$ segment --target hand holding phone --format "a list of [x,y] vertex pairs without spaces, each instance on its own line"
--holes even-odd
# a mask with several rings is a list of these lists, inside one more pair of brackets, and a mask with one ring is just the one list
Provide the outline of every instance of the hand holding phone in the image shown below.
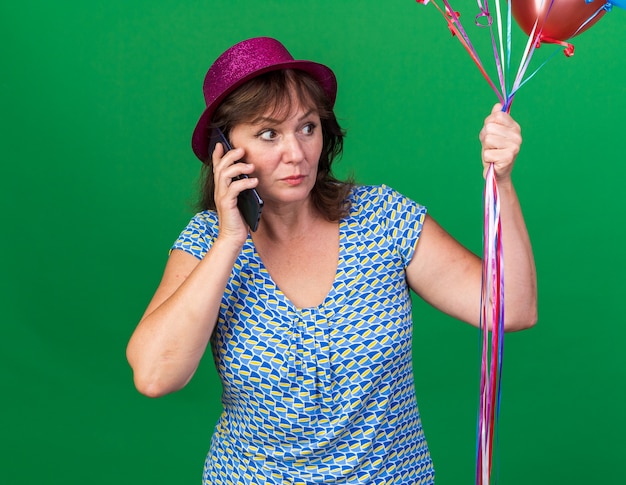
[[[263,201],[255,189],[246,189],[239,193],[237,203],[239,209],[243,217],[251,231],[256,231],[259,223],[263,206]],[[233,149],[223,133],[219,128],[213,128],[211,134],[209,142],[209,156],[211,158],[217,143],[221,143],[224,149],[224,154]],[[242,178],[248,178],[248,175],[242,174],[233,179],[238,180]]]

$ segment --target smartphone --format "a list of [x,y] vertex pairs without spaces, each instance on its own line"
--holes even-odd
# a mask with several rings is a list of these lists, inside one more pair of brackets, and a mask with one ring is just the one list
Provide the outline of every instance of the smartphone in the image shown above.
[[[243,217],[252,232],[257,230],[261,215],[263,206],[263,201],[255,189],[246,189],[238,194],[238,207]],[[224,153],[233,149],[223,133],[219,128],[212,128],[209,144],[209,156],[211,158],[217,143],[221,143],[224,148]],[[244,173],[234,179],[249,178]]]

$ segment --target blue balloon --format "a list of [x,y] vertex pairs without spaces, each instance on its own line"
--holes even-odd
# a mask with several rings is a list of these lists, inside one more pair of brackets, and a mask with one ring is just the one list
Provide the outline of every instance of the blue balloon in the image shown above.
[[626,0],[607,0],[607,3],[611,4],[611,5],[626,9]]
[[[601,0],[596,3],[601,4],[606,7],[604,8],[609,11],[613,7],[611,6],[615,6],[626,9],[626,0]],[[596,2],[596,0],[584,0],[587,4]]]

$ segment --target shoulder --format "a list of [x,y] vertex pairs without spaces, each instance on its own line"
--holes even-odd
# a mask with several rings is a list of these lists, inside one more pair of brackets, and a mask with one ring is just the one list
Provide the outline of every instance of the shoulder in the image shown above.
[[352,191],[351,196],[351,201],[352,207],[351,216],[356,217],[360,216],[368,218],[377,217],[389,217],[394,218],[401,214],[407,213],[414,214],[425,214],[427,209],[422,205],[405,196],[396,190],[384,184],[382,185],[369,185],[355,186]]
[[200,227],[215,227],[218,221],[217,212],[210,210],[205,210],[195,214],[190,221],[189,225],[194,225]]
[[191,254],[200,259],[203,257],[213,244],[218,232],[218,221],[217,214],[213,211],[206,210],[195,214],[181,233],[171,249],[180,249]]
[[391,249],[393,253],[399,256],[405,267],[410,262],[417,242],[421,234],[427,211],[426,207],[405,196],[391,187],[384,185],[355,187],[352,193],[352,212],[347,225],[351,238],[367,241],[374,241],[379,250],[385,247]]
[[198,213],[193,216],[181,234],[196,234],[200,233],[205,235],[217,232],[218,222],[217,214],[213,211],[207,210]]

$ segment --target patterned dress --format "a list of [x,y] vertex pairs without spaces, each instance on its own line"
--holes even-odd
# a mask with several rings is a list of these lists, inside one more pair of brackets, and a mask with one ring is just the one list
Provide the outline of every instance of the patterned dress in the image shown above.
[[[313,308],[296,308],[275,285],[257,253],[251,238],[246,241],[235,265],[222,300],[219,319],[211,341],[213,354],[223,386],[223,412],[216,425],[204,469],[203,483],[224,485],[261,484],[434,484],[434,470],[422,428],[415,395],[412,362],[412,308],[405,273],[421,231],[426,209],[385,186],[363,186],[353,189],[351,214],[340,222],[340,245],[338,267],[333,287],[321,305]],[[173,246],[202,259],[217,237],[217,215],[210,210],[197,214]]]

